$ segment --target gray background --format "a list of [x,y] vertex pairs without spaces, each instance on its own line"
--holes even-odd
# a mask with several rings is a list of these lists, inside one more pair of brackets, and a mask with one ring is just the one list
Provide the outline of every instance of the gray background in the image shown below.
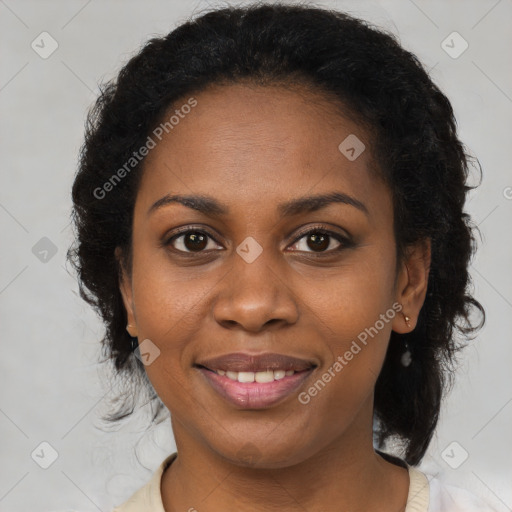
[[[108,409],[109,389],[113,382],[98,361],[102,325],[77,294],[77,284],[65,267],[65,252],[73,238],[69,223],[70,191],[83,132],[85,113],[98,93],[98,83],[112,76],[149,36],[165,34],[191,14],[219,3],[191,1],[30,1],[0,0],[1,62],[0,66],[1,152],[0,222],[2,237],[0,248],[1,379],[0,406],[0,511],[108,511],[145,483],[166,455],[175,450],[169,420],[145,433],[147,407],[116,432],[105,431],[98,417]],[[323,1],[316,4],[346,10],[398,34],[403,45],[418,55],[454,106],[462,139],[484,168],[484,184],[469,197],[468,210],[484,235],[480,250],[471,267],[477,296],[487,309],[488,324],[466,350],[456,384],[443,409],[442,419],[422,468],[484,497],[499,511],[512,511],[511,422],[512,417],[511,354],[512,302],[511,241],[512,201],[511,144],[512,80],[510,68],[512,43],[510,27],[512,4],[511,0],[457,1],[385,0],[381,1]],[[456,30],[470,46],[456,59],[447,54],[441,43]],[[45,60],[30,46],[45,37],[45,52],[51,48],[46,30],[57,43],[59,48]],[[38,464],[50,461],[51,449],[41,443],[47,441],[59,456],[46,470]],[[448,40],[453,52],[462,49],[462,40]]]

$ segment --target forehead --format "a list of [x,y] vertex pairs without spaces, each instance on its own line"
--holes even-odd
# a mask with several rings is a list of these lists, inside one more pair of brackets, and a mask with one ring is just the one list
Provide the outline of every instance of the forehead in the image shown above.
[[322,94],[305,89],[238,84],[234,85],[213,86],[193,96],[193,102],[187,97],[175,103],[163,118],[160,129],[149,135],[155,140],[155,146],[146,157],[137,202],[148,208],[164,194],[178,193],[215,195],[221,202],[234,206],[251,205],[265,207],[291,197],[311,193],[320,193],[336,189],[357,197],[364,202],[373,203],[379,195],[389,193],[374,172],[369,138],[363,127],[347,116],[341,114],[341,105]]

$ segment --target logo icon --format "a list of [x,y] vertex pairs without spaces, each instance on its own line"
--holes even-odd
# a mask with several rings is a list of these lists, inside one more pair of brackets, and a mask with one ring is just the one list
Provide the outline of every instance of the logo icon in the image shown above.
[[57,459],[59,455],[57,451],[48,442],[44,441],[39,444],[33,451],[31,454],[32,459],[43,469],[49,468]]
[[251,465],[257,462],[261,457],[261,453],[255,445],[251,443],[246,443],[237,453],[237,457],[242,461],[246,463]]
[[454,441],[444,449],[441,456],[446,463],[453,469],[457,469],[466,461],[469,456],[468,452],[467,452],[458,442]]
[[34,39],[31,44],[32,49],[43,59],[49,58],[57,49],[59,45],[55,39],[54,39],[48,32],[44,31]]
[[365,151],[365,146],[363,142],[354,134],[350,134],[339,144],[338,148],[341,153],[350,161],[354,161]]
[[254,238],[249,236],[237,247],[236,251],[247,263],[251,263],[255,261],[263,251],[262,247]]
[[146,366],[149,366],[156,358],[160,356],[161,350],[149,339],[145,339],[135,348],[134,353],[137,358]]
[[453,59],[457,59],[466,51],[469,46],[468,42],[457,32],[455,31],[450,34],[443,40],[441,44],[441,48]]
[[42,263],[46,263],[51,260],[57,252],[57,247],[50,239],[46,237],[42,237],[32,248],[32,252]]

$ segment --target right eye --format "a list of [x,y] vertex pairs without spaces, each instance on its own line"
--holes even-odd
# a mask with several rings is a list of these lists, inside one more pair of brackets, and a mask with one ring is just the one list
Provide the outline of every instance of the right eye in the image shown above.
[[166,241],[166,245],[170,245],[178,251],[186,253],[203,252],[206,250],[211,250],[217,247],[223,248],[218,245],[214,238],[206,232],[202,231],[194,230],[189,229],[173,236]]

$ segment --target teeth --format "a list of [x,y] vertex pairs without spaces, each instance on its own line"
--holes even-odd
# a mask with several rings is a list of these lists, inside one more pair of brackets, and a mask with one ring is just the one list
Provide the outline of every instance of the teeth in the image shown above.
[[267,383],[282,379],[286,376],[290,376],[294,374],[295,370],[277,370],[273,371],[271,370],[256,372],[237,372],[220,370],[216,370],[216,373],[224,377],[224,375],[230,379],[243,383],[249,383],[253,382],[262,383]]
[[256,372],[255,375],[255,381],[259,383],[265,383],[272,382],[274,379],[274,372],[271,370],[263,372]]
[[255,377],[255,373],[253,372],[238,372],[238,381],[242,383],[247,383],[254,382]]

